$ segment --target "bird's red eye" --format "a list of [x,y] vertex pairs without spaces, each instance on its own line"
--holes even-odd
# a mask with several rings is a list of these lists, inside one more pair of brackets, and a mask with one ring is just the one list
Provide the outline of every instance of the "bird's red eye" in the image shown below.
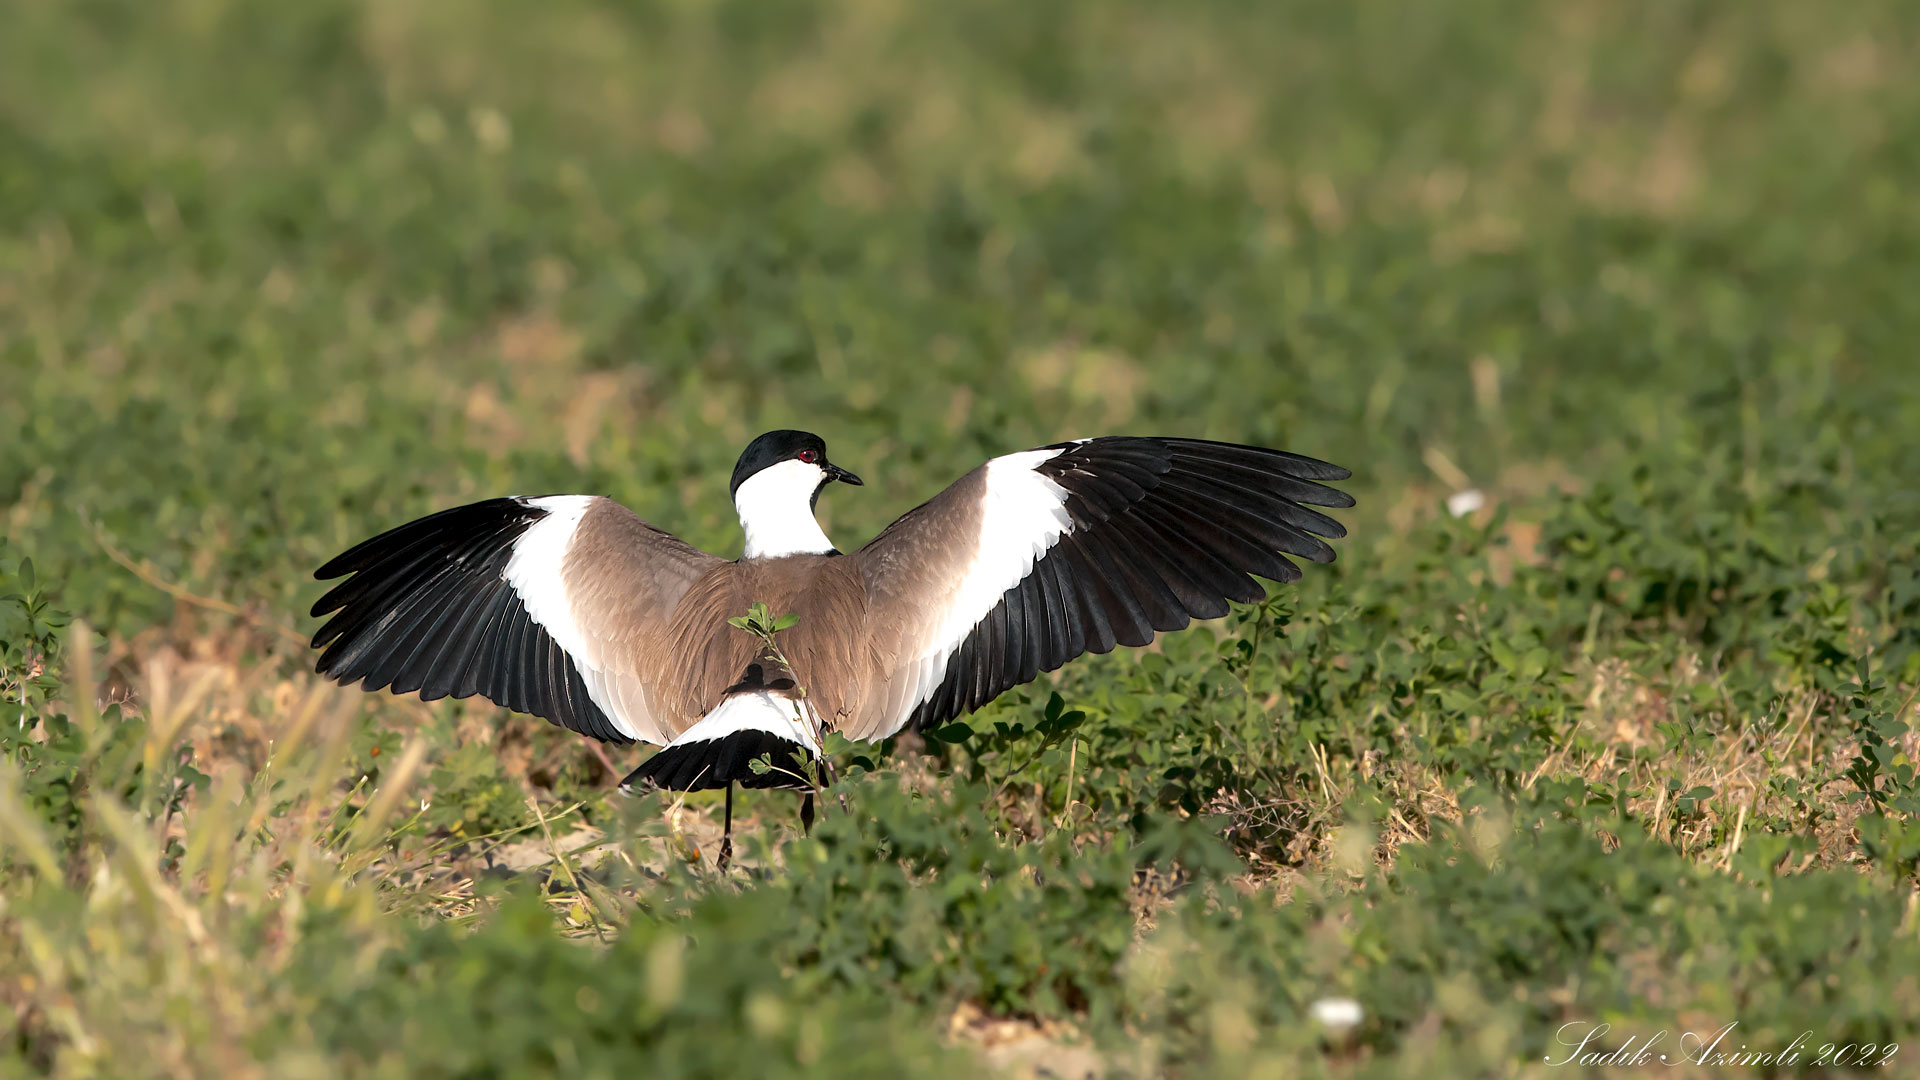
[[798,456],[799,460],[805,463],[813,463],[817,461],[818,457],[818,453],[812,449],[805,449],[800,452]]

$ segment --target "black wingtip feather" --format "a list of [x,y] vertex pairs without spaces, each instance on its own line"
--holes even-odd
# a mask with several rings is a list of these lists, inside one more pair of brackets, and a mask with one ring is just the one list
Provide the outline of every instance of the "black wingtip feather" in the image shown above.
[[389,561],[415,544],[436,542],[447,536],[468,537],[504,522],[524,526],[544,516],[547,512],[518,498],[504,497],[464,505],[436,512],[388,530],[357,544],[325,563],[314,572],[315,580],[329,580],[366,569],[380,562]]
[[1316,481],[1337,482],[1352,478],[1350,470],[1323,460],[1289,452],[1242,444],[1183,438],[1156,439],[1172,449],[1186,451],[1195,457],[1229,461],[1244,461],[1267,467],[1299,478]]
[[517,540],[548,511],[521,499],[501,498],[448,509],[400,526],[347,549],[314,572],[320,581],[350,575],[313,605],[314,616],[333,615],[313,636],[314,647],[323,649],[315,670],[343,684],[360,683],[367,691],[419,692],[424,700],[482,694],[503,707],[535,715],[588,736],[622,745],[632,742],[592,700],[579,669],[544,629],[533,621],[503,575]]
[[1327,484],[1351,479],[1352,471],[1323,460],[1257,446],[1183,438],[1107,437],[1050,446],[1063,452],[1035,467],[1068,493],[1067,512],[1074,525],[952,650],[940,683],[910,713],[909,724],[924,729],[978,707],[1004,691],[1087,652],[1106,653],[1117,644],[1144,645],[1158,633],[1229,613],[1231,602],[1258,603],[1268,591],[1253,575],[1284,584],[1301,580],[1302,569],[1287,556],[1332,562],[1337,552],[1325,540],[1346,537],[1345,525],[1308,507],[1351,508],[1353,496]]

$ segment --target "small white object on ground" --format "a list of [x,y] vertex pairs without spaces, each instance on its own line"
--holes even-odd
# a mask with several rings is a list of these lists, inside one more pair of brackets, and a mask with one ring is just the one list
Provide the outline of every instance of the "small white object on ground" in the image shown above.
[[1470,514],[1482,508],[1485,504],[1485,495],[1478,488],[1469,488],[1450,495],[1445,502],[1450,514],[1457,518]]
[[1309,1014],[1314,1020],[1334,1033],[1339,1034],[1359,1024],[1364,1018],[1364,1009],[1361,1004],[1353,999],[1344,997],[1330,997],[1317,1000],[1309,1007]]

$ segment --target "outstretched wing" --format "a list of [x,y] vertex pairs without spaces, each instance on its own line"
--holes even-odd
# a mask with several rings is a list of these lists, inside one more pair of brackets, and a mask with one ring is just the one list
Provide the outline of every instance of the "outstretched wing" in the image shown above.
[[423,700],[479,694],[506,708],[535,715],[602,741],[666,743],[677,733],[674,720],[651,709],[640,665],[647,641],[663,632],[678,600],[703,572],[722,561],[648,525],[629,510],[602,496],[563,495],[495,499],[446,510],[395,528],[355,546],[315,571],[320,580],[351,575],[313,605],[313,616],[333,615],[314,636],[319,672],[347,685],[360,680],[368,691],[419,692]]
[[910,725],[920,730],[974,710],[1006,690],[1085,653],[1148,644],[1156,634],[1229,613],[1228,601],[1258,602],[1266,592],[1249,574],[1288,583],[1302,576],[1288,555],[1329,563],[1335,552],[1321,537],[1342,538],[1344,527],[1309,506],[1349,507],[1353,498],[1323,483],[1347,479],[1348,470],[1314,459],[1263,448],[1180,438],[1105,437],[1060,444],[992,459],[898,521],[855,554],[868,587],[875,674],[860,710],[842,729],[851,738],[878,739]]

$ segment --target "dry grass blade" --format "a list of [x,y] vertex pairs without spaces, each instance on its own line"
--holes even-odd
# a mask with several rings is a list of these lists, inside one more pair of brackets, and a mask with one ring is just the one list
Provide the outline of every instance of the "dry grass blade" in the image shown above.
[[355,823],[348,851],[364,851],[379,843],[385,835],[382,831],[395,806],[406,792],[427,753],[427,745],[423,739],[416,737],[408,743],[395,763],[382,776],[380,786],[364,812]]
[[282,624],[219,598],[200,595],[166,579],[145,562],[133,559],[115,544],[105,529],[82,510],[79,517],[103,552],[113,561],[147,584],[182,602],[242,619],[253,625],[303,647],[308,643],[305,636]]
[[67,650],[69,666],[68,678],[69,696],[69,719],[78,727],[89,746],[95,745],[98,716],[97,681],[94,668],[93,633],[85,620],[76,620],[69,628]]
[[529,797],[527,804],[530,812],[537,821],[551,857],[560,868],[574,892],[587,899],[592,927],[596,934],[604,935],[609,929],[606,921],[615,914],[610,898],[603,896],[598,890],[590,890],[575,872],[570,854],[557,843],[551,828],[549,819],[535,798]]
[[64,877],[59,861],[37,817],[22,801],[20,778],[14,762],[0,759],[0,842],[26,860],[46,883],[58,884]]

